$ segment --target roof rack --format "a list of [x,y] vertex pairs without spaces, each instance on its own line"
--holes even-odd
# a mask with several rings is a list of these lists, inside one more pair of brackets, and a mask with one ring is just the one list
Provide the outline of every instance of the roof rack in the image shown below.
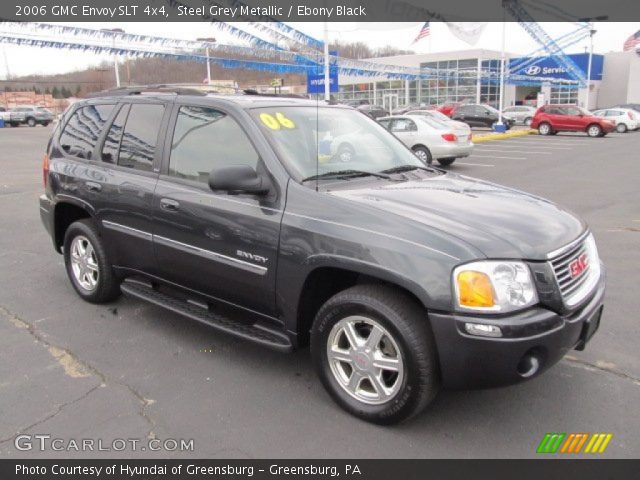
[[269,97],[290,98],[304,99],[308,99],[307,95],[298,94],[278,93],[261,93],[254,89],[245,89],[241,91],[246,95],[257,96]]
[[164,94],[187,95],[194,95],[203,96],[209,93],[218,93],[207,85],[182,85],[160,84],[148,85],[120,87],[91,93],[87,96],[90,98],[106,96],[123,96],[149,94]]

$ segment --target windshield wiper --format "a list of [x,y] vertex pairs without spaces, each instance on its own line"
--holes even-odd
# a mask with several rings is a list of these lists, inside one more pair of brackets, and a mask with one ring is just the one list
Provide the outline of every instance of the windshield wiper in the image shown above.
[[416,170],[418,169],[428,171],[434,171],[431,169],[426,167],[407,164],[383,170],[379,173],[388,174],[401,173]]
[[302,182],[321,179],[335,177],[333,178],[345,177],[368,176],[372,176],[385,179],[389,179],[392,178],[384,173],[369,172],[367,171],[349,169],[347,170],[332,171],[304,178]]

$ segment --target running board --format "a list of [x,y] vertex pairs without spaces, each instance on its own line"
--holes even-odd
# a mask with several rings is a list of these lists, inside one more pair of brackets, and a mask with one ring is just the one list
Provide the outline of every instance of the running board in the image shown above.
[[195,302],[185,301],[159,291],[146,283],[128,278],[121,285],[121,291],[126,295],[140,299],[164,308],[178,314],[197,321],[234,336],[257,343],[272,349],[283,352],[289,352],[294,349],[289,338],[282,333],[259,324],[246,324],[214,312]]

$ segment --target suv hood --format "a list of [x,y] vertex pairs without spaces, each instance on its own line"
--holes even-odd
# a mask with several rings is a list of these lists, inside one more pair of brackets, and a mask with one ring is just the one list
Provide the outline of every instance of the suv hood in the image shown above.
[[436,177],[418,178],[417,174],[410,172],[406,175],[416,177],[415,180],[369,184],[362,188],[333,190],[330,194],[350,201],[366,204],[385,213],[393,214],[454,236],[484,253],[488,258],[513,258],[535,260],[546,260],[546,254],[575,240],[586,228],[586,224],[573,214],[546,200],[523,192],[480,180],[448,173]]

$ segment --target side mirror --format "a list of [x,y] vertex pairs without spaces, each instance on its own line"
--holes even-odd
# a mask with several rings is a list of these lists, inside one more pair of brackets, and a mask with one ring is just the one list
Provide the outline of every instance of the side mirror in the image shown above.
[[255,170],[247,165],[234,165],[212,170],[209,175],[209,185],[212,191],[221,190],[236,194],[241,193],[260,195],[268,193],[269,189],[268,185],[264,178],[259,176]]

